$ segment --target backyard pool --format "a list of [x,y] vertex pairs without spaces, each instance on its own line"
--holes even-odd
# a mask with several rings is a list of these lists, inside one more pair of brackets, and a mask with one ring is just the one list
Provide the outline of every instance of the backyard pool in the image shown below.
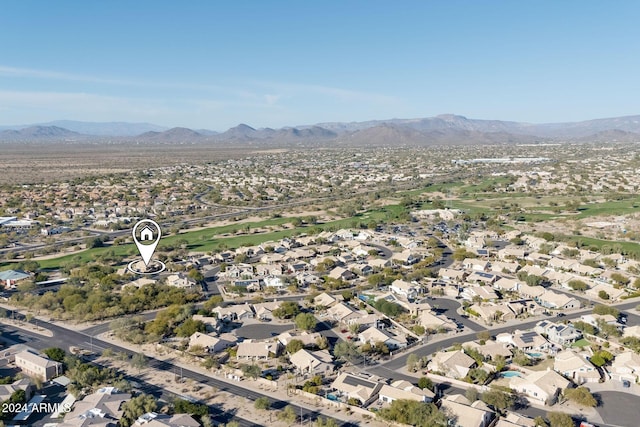
[[525,354],[529,356],[529,357],[539,359],[543,357],[543,354],[541,353],[535,353],[529,352]]
[[338,401],[338,397],[334,394],[333,393],[329,393],[328,395],[327,393],[327,399],[330,400],[334,401]]
[[507,378],[517,377],[521,377],[522,375],[520,372],[516,371],[506,371],[501,373],[500,372],[500,377]]

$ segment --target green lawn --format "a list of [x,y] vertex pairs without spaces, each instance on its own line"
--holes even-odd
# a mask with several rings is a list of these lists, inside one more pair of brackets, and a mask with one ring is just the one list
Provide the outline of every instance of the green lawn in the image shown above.
[[571,347],[575,348],[582,347],[586,347],[590,346],[590,342],[583,338],[573,343]]
[[[310,228],[325,229],[356,228],[360,222],[391,222],[397,217],[406,213],[406,209],[399,205],[390,205],[380,208],[370,210],[352,217],[309,226],[304,226],[264,233],[250,234],[250,230],[268,226],[275,226],[291,222],[293,218],[277,218],[256,222],[240,223],[193,231],[189,231],[175,235],[166,236],[161,239],[160,246],[174,244],[185,240],[189,251],[208,252],[222,247],[231,248],[255,245],[265,242],[307,232]],[[137,254],[137,249],[133,243],[121,245],[90,249],[69,255],[38,261],[39,265],[45,269],[56,269],[65,263],[77,258],[81,262],[86,263],[112,249],[114,254],[122,256],[133,256]],[[221,235],[236,231],[245,231],[249,230],[249,234],[237,235],[221,237]],[[2,263],[0,269],[8,269],[19,261]]]

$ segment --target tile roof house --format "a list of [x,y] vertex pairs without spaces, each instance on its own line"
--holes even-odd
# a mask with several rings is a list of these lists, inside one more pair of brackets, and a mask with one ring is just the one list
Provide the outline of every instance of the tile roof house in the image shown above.
[[410,300],[415,299],[418,295],[418,290],[414,284],[398,279],[397,279],[392,282],[389,288],[391,292],[404,297]]
[[562,346],[567,346],[582,338],[582,333],[574,328],[572,325],[568,324],[555,323],[548,320],[542,320],[536,324],[534,330],[540,334],[546,334],[549,341]]
[[362,404],[362,406],[366,406],[375,401],[383,384],[379,382],[367,379],[345,372],[339,375],[333,382],[331,386],[332,389],[341,393],[346,399],[353,398],[359,400]]
[[15,364],[22,372],[31,377],[39,378],[45,382],[62,374],[62,364],[60,363],[26,350],[25,350],[15,354]]
[[465,396],[458,394],[453,394],[443,398],[441,402],[441,408],[451,415],[454,421],[450,425],[453,427],[487,427],[491,426],[496,416],[494,412],[483,402],[479,400],[472,403]]
[[510,380],[510,387],[519,393],[525,394],[527,397],[548,405],[552,405],[556,400],[561,391],[569,386],[571,382],[553,370],[547,370],[545,371],[537,371],[530,374],[525,377],[512,377]]
[[155,412],[150,412],[144,414],[137,419],[131,427],[200,427],[200,423],[188,414],[175,414],[173,415],[159,414]]
[[621,380],[627,380],[633,382],[638,382],[640,379],[640,355],[632,351],[626,351],[614,357],[616,358],[611,362],[610,372],[612,379]]
[[406,337],[393,334],[387,330],[381,330],[374,327],[370,327],[362,332],[360,332],[358,336],[361,342],[365,343],[369,343],[373,345],[378,342],[382,342],[391,350],[399,348],[403,348],[407,346],[407,342]]
[[444,373],[445,375],[456,379],[465,377],[470,370],[476,366],[476,361],[461,350],[445,352],[439,352],[434,355],[428,366],[430,370]]
[[496,336],[496,341],[512,345],[514,347],[522,351],[546,351],[552,346],[545,338],[535,331],[528,331],[524,332],[519,330],[516,330],[511,333],[501,333]]
[[327,350],[316,351],[312,352],[304,349],[302,349],[290,356],[290,363],[295,366],[296,370],[301,373],[307,373],[311,375],[326,375],[330,373],[334,370],[333,359]]
[[196,347],[201,347],[206,353],[217,353],[235,345],[237,340],[232,334],[225,334],[222,336],[213,336],[199,332],[195,332],[189,339],[189,349],[192,350]]
[[268,342],[260,341],[256,342],[249,340],[239,343],[238,346],[236,356],[238,359],[253,360],[266,360],[273,357],[277,357],[281,350],[280,342]]
[[550,290],[546,290],[545,292],[536,299],[543,307],[554,309],[569,309],[580,308],[581,305],[578,299],[569,296],[565,294],[556,292]]
[[390,403],[396,400],[402,399],[405,400],[413,400],[421,402],[429,402],[433,401],[435,397],[435,393],[427,389],[420,389],[409,382],[405,380],[397,380],[389,385],[385,384],[382,387],[379,392],[379,401],[381,402]]
[[115,427],[119,425],[119,421],[122,417],[123,413],[122,405],[131,399],[131,394],[127,393],[122,393],[117,389],[113,387],[105,387],[100,389],[96,392],[87,396],[82,400],[75,403],[72,411],[66,414],[63,422],[57,427],[81,427],[88,426]]
[[597,382],[601,379],[600,374],[596,367],[589,362],[586,357],[581,354],[569,349],[567,349],[556,354],[554,361],[554,370],[567,378],[571,379],[574,383],[579,384],[593,382]]

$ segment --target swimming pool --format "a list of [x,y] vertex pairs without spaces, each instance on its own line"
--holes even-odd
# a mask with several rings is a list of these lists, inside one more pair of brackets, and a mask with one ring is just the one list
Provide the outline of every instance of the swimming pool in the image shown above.
[[333,393],[329,393],[328,395],[327,393],[327,399],[330,400],[334,401],[338,401],[338,397],[334,394]]
[[516,371],[507,371],[499,373],[500,377],[507,378],[518,377],[522,377],[522,375],[520,372]]
[[543,354],[541,353],[537,353],[529,352],[525,354],[532,358],[538,358],[538,359],[543,357]]

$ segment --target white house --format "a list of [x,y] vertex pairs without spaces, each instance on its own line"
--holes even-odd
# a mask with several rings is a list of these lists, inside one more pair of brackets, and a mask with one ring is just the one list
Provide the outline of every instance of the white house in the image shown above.
[[415,299],[418,295],[418,291],[414,285],[408,282],[398,279],[393,281],[390,287],[390,291],[396,294],[404,297],[411,300]]

